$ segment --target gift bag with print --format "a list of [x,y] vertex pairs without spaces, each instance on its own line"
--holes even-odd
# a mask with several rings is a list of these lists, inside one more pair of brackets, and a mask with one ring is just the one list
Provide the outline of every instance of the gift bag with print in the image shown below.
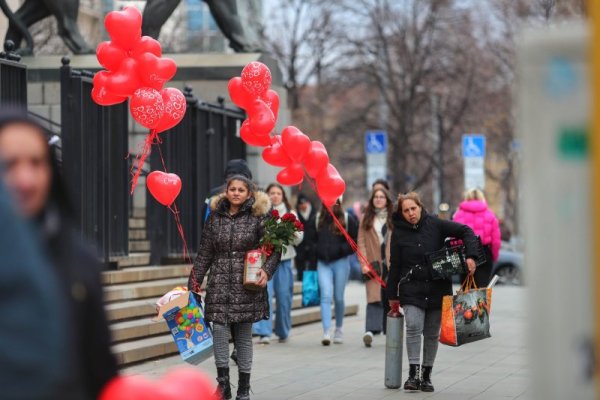
[[490,314],[492,295],[492,289],[488,288],[478,289],[475,285],[474,279],[472,275],[469,275],[461,287],[455,296],[449,295],[443,297],[442,306],[442,316],[440,338],[441,343],[452,346],[458,346],[491,337],[490,336]]

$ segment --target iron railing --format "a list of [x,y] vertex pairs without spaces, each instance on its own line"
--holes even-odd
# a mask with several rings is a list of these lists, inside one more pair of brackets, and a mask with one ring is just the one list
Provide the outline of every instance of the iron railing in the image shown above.
[[27,107],[27,66],[19,62],[21,58],[20,55],[13,53],[14,47],[13,41],[6,41],[4,45],[5,51],[0,52],[0,106],[10,105]]
[[129,213],[128,184],[129,173],[127,156],[128,144],[128,108],[126,103],[108,107],[99,106],[92,99],[90,95],[93,85],[93,72],[72,69],[68,56],[62,59],[61,76],[62,163],[63,171],[84,237],[98,245],[100,258],[107,264],[116,257],[128,255]]

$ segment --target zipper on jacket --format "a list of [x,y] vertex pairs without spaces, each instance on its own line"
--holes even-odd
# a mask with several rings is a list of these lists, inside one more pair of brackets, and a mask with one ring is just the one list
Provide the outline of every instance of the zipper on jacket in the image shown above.
[[230,323],[228,319],[229,308],[230,304],[231,289],[232,269],[233,260],[232,255],[232,251],[231,251],[233,239],[233,235],[235,223],[233,216],[227,216],[232,220],[231,223],[229,242],[229,258],[228,256],[229,262],[229,269],[228,290],[228,301],[226,309],[225,314],[226,323]]

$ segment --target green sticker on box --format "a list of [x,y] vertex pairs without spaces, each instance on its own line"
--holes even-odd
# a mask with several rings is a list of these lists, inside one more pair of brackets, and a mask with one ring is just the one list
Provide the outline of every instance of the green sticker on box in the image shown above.
[[564,159],[575,160],[585,159],[588,157],[589,137],[587,127],[565,127],[559,132],[558,143],[558,148],[559,156]]

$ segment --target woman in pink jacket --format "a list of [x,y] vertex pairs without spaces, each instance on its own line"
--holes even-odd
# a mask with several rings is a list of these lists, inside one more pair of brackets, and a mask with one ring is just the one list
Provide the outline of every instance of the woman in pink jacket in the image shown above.
[[453,220],[468,226],[480,237],[486,253],[487,261],[484,265],[478,266],[474,275],[475,280],[477,287],[487,287],[491,276],[492,265],[498,258],[501,242],[499,222],[496,216],[488,207],[483,192],[478,189],[472,189],[465,192],[464,197],[464,201],[460,204],[459,209],[455,214]]

